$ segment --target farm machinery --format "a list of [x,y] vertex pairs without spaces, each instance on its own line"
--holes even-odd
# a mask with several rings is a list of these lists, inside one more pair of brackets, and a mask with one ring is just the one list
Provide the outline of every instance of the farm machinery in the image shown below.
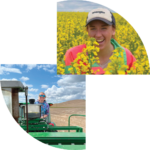
[[[86,138],[82,128],[78,126],[70,126],[70,117],[75,116],[84,116],[86,115],[82,115],[74,114],[68,117],[68,126],[58,126],[53,122],[51,122],[51,117],[49,113],[49,116],[45,119],[41,118],[41,105],[39,104],[34,104],[34,99],[30,99],[28,103],[28,87],[26,87],[19,81],[1,81],[1,87],[3,96],[7,106],[9,110],[13,117],[20,126],[23,129],[30,135],[36,139],[44,143],[58,148],[76,150],[80,150],[85,149]],[[25,96],[26,102],[24,103],[19,103],[19,92],[25,92]],[[68,132],[58,132],[58,130],[68,130]],[[74,130],[77,132],[70,132],[70,130]],[[48,104],[51,106],[54,104],[50,103]]]

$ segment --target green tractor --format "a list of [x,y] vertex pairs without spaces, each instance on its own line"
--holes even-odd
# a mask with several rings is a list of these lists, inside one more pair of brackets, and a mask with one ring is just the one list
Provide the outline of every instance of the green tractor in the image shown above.
[[[78,126],[70,126],[70,117],[73,116],[86,116],[84,115],[79,115],[74,114],[68,117],[68,126],[58,126],[53,122],[51,122],[51,120],[50,113],[47,119],[41,119],[41,105],[37,104],[34,104],[34,100],[32,99],[29,100],[30,103],[28,103],[28,87],[26,87],[19,81],[1,81],[1,83],[2,93],[7,106],[9,110],[13,117],[20,126],[23,129],[29,134],[36,139],[44,143],[58,148],[76,150],[80,150],[85,149],[86,138],[82,128]],[[25,92],[26,103],[19,103],[19,92]],[[56,132],[59,130],[68,130],[68,132]],[[77,132],[70,132],[70,130],[74,130]],[[50,103],[48,104],[51,106],[54,104]]]
[[[30,120],[29,119],[29,124],[33,124],[32,120],[33,121],[34,118],[34,122],[36,117],[38,121],[38,122],[42,123],[40,125],[43,124],[44,127],[46,123],[47,124],[54,126],[55,126],[57,125],[53,122],[51,122],[50,110],[50,106],[53,106],[53,103],[48,103],[49,105],[49,112],[48,116],[44,119],[41,119],[39,120],[40,117],[39,117],[38,113],[31,113],[34,108],[34,111],[39,112],[40,112],[42,111],[38,109],[42,107],[38,107],[42,105],[40,104],[34,104],[35,100],[36,99],[29,99],[30,104],[29,102],[28,105],[28,117]],[[27,124],[22,120],[25,120],[25,116],[26,116],[24,112],[25,112],[26,103],[19,103],[19,116],[18,120],[20,121],[17,121],[21,124],[17,124],[21,127],[20,125],[23,125],[23,122],[25,126]],[[37,129],[37,131],[34,127],[33,130],[29,131],[32,132],[43,132],[44,130],[39,130]],[[49,132],[59,132],[56,130],[52,130]],[[40,127],[38,124],[37,128],[39,128]],[[45,130],[45,133],[46,131],[50,131],[49,130]],[[35,122],[33,123],[35,124]]]

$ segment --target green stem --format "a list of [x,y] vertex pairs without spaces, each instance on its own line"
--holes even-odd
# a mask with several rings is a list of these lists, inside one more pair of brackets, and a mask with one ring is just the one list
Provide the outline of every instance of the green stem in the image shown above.
[[73,63],[71,63],[72,68],[73,68],[74,73],[75,75],[75,70],[73,66]]

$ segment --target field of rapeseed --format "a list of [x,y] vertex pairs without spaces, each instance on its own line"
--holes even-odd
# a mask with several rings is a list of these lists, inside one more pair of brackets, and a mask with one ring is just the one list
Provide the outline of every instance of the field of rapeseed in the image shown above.
[[[87,14],[89,13],[85,12],[57,12],[57,74],[64,74],[64,71],[65,65],[63,60],[65,59],[64,56],[66,52],[69,48],[74,47],[78,45],[86,44],[87,48],[83,50],[83,52],[78,54],[78,56],[72,64],[72,69],[71,67],[69,71],[73,74],[77,73],[78,74],[91,74],[95,73],[90,69],[92,64],[99,61],[95,54],[100,50],[93,46],[97,43],[96,42],[93,38],[91,39],[88,37],[85,26]],[[127,74],[150,74],[150,71],[148,57],[144,46],[140,38],[137,33],[131,25],[122,17],[118,14],[114,12],[114,16],[116,20],[116,34],[115,36],[117,41],[121,46],[125,47],[130,50],[135,57],[136,58],[136,62],[134,63],[134,67],[129,70],[131,71],[127,71]],[[122,57],[118,57],[118,52],[115,52],[118,50],[114,50],[114,54],[110,57],[111,61],[105,69],[105,74],[125,74],[125,70],[129,67],[128,66],[123,64],[123,60],[124,61]],[[120,52],[121,56],[122,54],[121,50]],[[88,51],[88,56],[86,55],[87,53]],[[94,57],[90,57],[93,56],[94,54]],[[80,64],[79,62],[80,59]]]

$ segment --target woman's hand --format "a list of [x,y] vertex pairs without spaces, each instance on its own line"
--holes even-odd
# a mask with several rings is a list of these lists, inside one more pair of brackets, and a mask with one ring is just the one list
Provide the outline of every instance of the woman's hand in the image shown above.
[[48,116],[46,115],[42,116],[45,118]]
[[47,117],[47,115],[45,115],[40,117],[42,118],[40,119],[45,118]]

